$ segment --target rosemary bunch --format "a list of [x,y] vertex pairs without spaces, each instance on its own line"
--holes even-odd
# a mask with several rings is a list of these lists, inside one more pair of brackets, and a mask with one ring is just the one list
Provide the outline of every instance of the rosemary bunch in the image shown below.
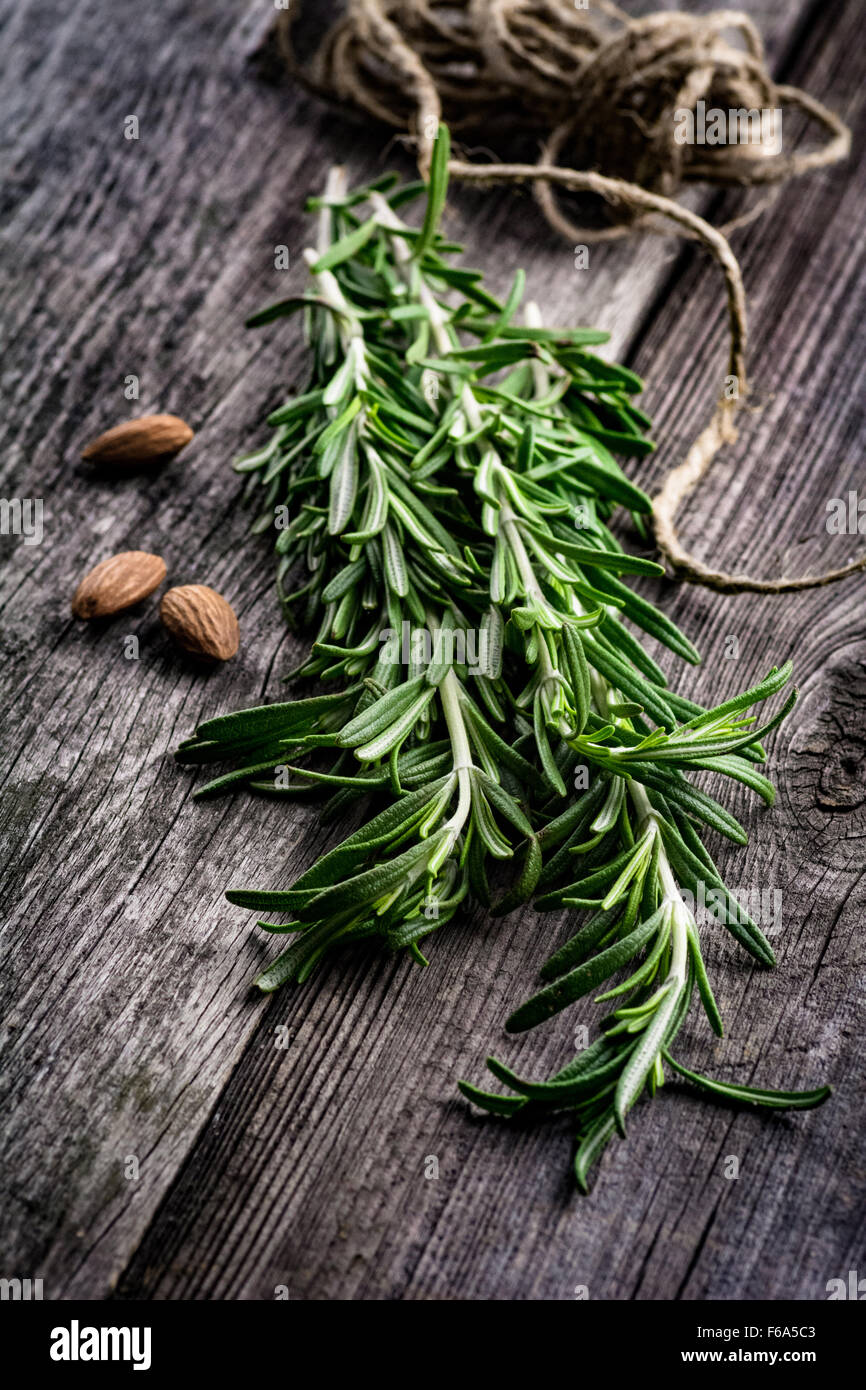
[[[288,618],[318,632],[299,674],[333,684],[333,691],[211,719],[178,752],[186,763],[234,760],[238,765],[201,789],[204,796],[241,784],[282,797],[328,789],[327,816],[372,796],[385,806],[286,888],[231,890],[229,901],[288,919],[260,926],[294,940],[256,982],[266,991],[307,976],[326,952],[339,943],[372,935],[426,963],[418,942],[454,917],[467,896],[492,906],[491,871],[509,858],[517,861],[493,910],[506,911],[540,891],[537,907],[589,909],[592,917],[546,964],[544,988],[510,1016],[510,1032],[534,1027],[628,967],[630,976],[597,997],[617,1001],[598,1040],[547,1082],[525,1081],[491,1058],[488,1067],[515,1095],[497,1095],[460,1083],[474,1103],[501,1116],[563,1107],[576,1112],[578,1183],[640,1095],[662,1084],[665,1064],[703,1089],[760,1105],[805,1107],[825,1100],[828,1090],[783,1094],[722,1085],[687,1070],[670,1053],[696,987],[713,1030],[722,1031],[686,894],[711,889],[719,920],[763,966],[774,963],[769,942],[728,891],[700,836],[705,827],[744,844],[746,832],[724,807],[690,781],[689,772],[710,770],[745,784],[771,804],[774,789],[757,768],[765,756],[760,740],[789,712],[796,694],[758,728],[750,710],[789,682],[790,666],[709,711],[676,694],[625,619],[688,662],[700,659],[686,635],[622,578],[663,572],[651,560],[626,553],[608,525],[617,506],[630,512],[640,533],[649,502],[615,460],[648,452],[647,419],[632,403],[641,381],[589,350],[606,336],[589,329],[545,329],[532,305],[516,322],[524,287],[520,271],[504,304],[488,294],[478,273],[455,266],[438,226],[447,184],[448,138],[442,128],[427,188],[386,179],[350,195],[334,174],[319,201],[319,246],[305,253],[313,286],[253,317],[259,325],[302,310],[313,363],[307,387],[270,416],[271,442],[236,465],[266,491],[260,531],[277,521],[278,587]],[[423,225],[407,226],[398,210],[426,191]]]

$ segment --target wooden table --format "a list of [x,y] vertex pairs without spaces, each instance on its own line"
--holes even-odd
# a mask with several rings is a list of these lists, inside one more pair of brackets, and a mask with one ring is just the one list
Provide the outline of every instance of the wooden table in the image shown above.
[[[269,541],[253,538],[230,460],[262,438],[263,412],[303,375],[296,322],[249,334],[240,326],[248,311],[303,283],[304,200],[338,159],[356,181],[407,158],[382,131],[350,121],[249,63],[273,12],[264,2],[6,0],[3,6],[2,468],[4,497],[44,498],[44,542],[3,536],[2,621],[4,890],[2,1276],[42,1277],[46,1298],[270,1299],[281,1285],[296,1299],[572,1299],[579,1285],[594,1299],[825,1298],[827,1281],[863,1266],[862,980],[866,806],[866,619],[863,578],[797,595],[727,597],[667,583],[656,592],[705,653],[705,667],[677,673],[683,693],[721,699],[793,655],[802,699],[771,745],[778,804],[771,814],[734,788],[727,802],[752,832],[748,850],[717,847],[729,883],[782,891],[777,971],[757,971],[728,938],[709,933],[706,951],[728,1033],[715,1042],[695,1010],[683,1036],[683,1058],[733,1080],[794,1087],[832,1081],[837,1095],[820,1111],[785,1118],[714,1108],[677,1087],[634,1115],[629,1140],[609,1150],[588,1200],[573,1192],[569,1122],[518,1130],[474,1116],[454,1092],[458,1075],[480,1080],[487,1049],[539,1075],[565,1060],[578,1018],[567,1015],[522,1041],[504,1039],[500,1025],[566,927],[561,917],[472,915],[434,942],[428,971],[371,950],[338,958],[308,987],[253,998],[248,980],[272,947],[222,894],[230,882],[283,882],[331,839],[314,813],[247,797],[197,804],[169,753],[202,717],[281,695],[281,676],[299,650],[276,609]],[[854,558],[866,538],[826,533],[826,502],[863,486],[863,116],[862,15],[857,0],[746,5],[763,29],[776,76],[810,89],[855,126],[852,161],[789,185],[765,214],[733,238],[750,293],[753,413],[683,514],[681,530],[703,559],[767,576],[819,570]],[[648,486],[676,461],[709,412],[723,363],[724,313],[717,273],[702,253],[658,237],[593,250],[583,272],[524,195],[453,190],[447,227],[502,291],[519,265],[548,317],[610,328],[612,352],[644,374],[660,450],[639,477]],[[102,557],[132,547],[163,554],[173,583],[210,582],[236,606],[244,639],[239,657],[208,676],[176,654],[149,604],[99,626],[73,621],[68,601],[79,576]],[[78,459],[83,443],[107,426],[152,409],[180,412],[198,431],[188,451],[150,479],[98,480]],[[688,200],[718,221],[743,208],[742,197],[701,191]],[[275,270],[274,246],[289,247],[290,271]],[[138,116],[138,140],[124,138],[127,116]],[[139,400],[124,397],[128,376],[140,381]]]

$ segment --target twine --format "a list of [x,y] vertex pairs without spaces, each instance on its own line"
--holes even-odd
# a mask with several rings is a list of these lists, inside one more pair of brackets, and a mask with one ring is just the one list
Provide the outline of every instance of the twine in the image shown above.
[[[632,20],[608,0],[593,0],[592,10],[575,7],[573,0],[350,0],[307,66],[299,65],[292,46],[301,6],[294,0],[277,21],[278,42],[287,67],[309,88],[324,98],[349,103],[392,127],[411,132],[420,172],[426,178],[440,119],[456,130],[485,127],[537,133],[543,142],[538,162],[475,164],[455,157],[448,166],[452,177],[475,183],[528,182],[549,225],[573,243],[613,239],[638,232],[668,233],[670,226],[707,247],[723,273],[727,298],[729,346],[725,391],[683,463],[671,470],[653,501],[654,530],[660,551],[676,577],[724,592],[778,592],[822,586],[866,567],[866,557],[816,577],[764,580],[710,569],[683,548],[674,522],[678,508],[704,475],[721,447],[737,438],[734,416],[746,398],[746,305],[740,268],[723,232],[674,200],[683,183],[697,180],[742,187],[774,185],[845,158],[851,148],[848,128],[820,102],[797,88],[775,84],[767,71],[760,34],[745,14],[727,10],[696,16],[667,11]],[[697,110],[700,101],[709,109],[773,112],[795,107],[826,130],[824,146],[783,155],[767,143],[699,144],[677,142],[675,112]],[[556,198],[559,190],[601,196],[610,224],[591,228],[574,223]],[[729,378],[736,378],[736,394],[729,395]],[[763,210],[760,205],[733,227]]]

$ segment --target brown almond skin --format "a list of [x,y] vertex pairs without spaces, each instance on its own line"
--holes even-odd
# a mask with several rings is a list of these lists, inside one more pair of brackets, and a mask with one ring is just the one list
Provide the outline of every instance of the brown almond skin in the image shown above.
[[161,619],[179,645],[195,656],[210,661],[225,661],[236,654],[239,644],[239,625],[234,611],[225,599],[212,588],[202,585],[190,585],[172,588],[163,595],[160,607]]
[[177,453],[193,439],[194,433],[190,426],[177,416],[166,414],[157,414],[142,417],[120,424],[98,436],[82,451],[82,458],[96,465],[122,469],[155,462]]
[[88,573],[78,586],[71,603],[73,615],[83,619],[90,619],[108,616],[133,606],[155,591],[166,577],[166,566],[161,557],[142,551],[121,552],[104,560]]

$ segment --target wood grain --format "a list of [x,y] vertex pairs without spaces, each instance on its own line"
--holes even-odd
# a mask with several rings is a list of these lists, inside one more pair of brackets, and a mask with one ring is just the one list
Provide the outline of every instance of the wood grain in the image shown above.
[[[685,1035],[688,1059],[740,1080],[839,1086],[835,1102],[812,1115],[770,1119],[711,1108],[678,1091],[635,1117],[628,1144],[613,1148],[588,1201],[573,1196],[568,1122],[529,1131],[475,1118],[454,1095],[456,1076],[480,1077],[486,1048],[539,1072],[563,1059],[580,1014],[520,1043],[502,1038],[501,1022],[565,923],[526,912],[497,923],[477,913],[438,941],[429,970],[358,948],[299,991],[253,1000],[247,983],[269,948],[221,894],[229,882],[286,879],[329,841],[313,814],[247,799],[191,804],[192,779],[172,766],[169,751],[204,716],[276,695],[295,648],[276,611],[268,543],[247,539],[249,517],[227,464],[260,435],[261,416],[302,374],[303,351],[294,329],[247,335],[238,328],[247,311],[302,283],[303,201],[338,158],[355,181],[405,159],[380,132],[338,117],[286,84],[265,83],[248,63],[267,18],[258,4],[29,2],[2,11],[4,167],[2,202],[3,496],[44,498],[46,538],[38,547],[2,537],[2,791],[4,930],[2,1115],[3,1275],[43,1277],[46,1296],[268,1299],[281,1284],[296,1298],[572,1298],[579,1284],[594,1298],[823,1297],[825,1282],[862,1262],[860,1003],[854,992],[864,860],[863,582],[783,599],[729,598],[668,586],[664,603],[706,652],[705,669],[683,675],[682,689],[723,695],[794,652],[803,700],[772,748],[780,802],[772,816],[731,798],[753,835],[749,850],[721,856],[732,882],[781,888],[780,970],[757,973],[722,939],[707,944],[729,1037],[714,1046],[696,1020]],[[683,529],[702,554],[763,573],[841,563],[857,551],[858,538],[826,535],[824,502],[857,486],[862,425],[857,328],[863,317],[857,167],[798,182],[738,239],[751,299],[757,412],[684,514]],[[720,292],[708,263],[665,239],[594,250],[583,274],[524,198],[454,190],[448,227],[502,290],[519,263],[547,315],[602,324],[646,378],[664,465],[675,461],[709,409],[723,352]],[[240,656],[209,675],[172,649],[150,603],[99,626],[75,623],[67,607],[77,579],[103,556],[134,546],[164,555],[171,583],[210,583],[231,601],[242,623]],[[863,125],[857,5],[753,6],[779,70]],[[84,443],[108,425],[145,411],[177,411],[198,430],[186,452],[154,476],[105,481],[76,460]],[[289,247],[291,271],[274,270],[276,245]],[[725,1156],[739,1156],[740,1180],[723,1178]],[[128,375],[140,377],[140,401],[123,398]],[[139,116],[139,140],[123,138],[128,115]],[[739,658],[725,659],[725,637],[739,637]],[[124,657],[127,636],[139,637],[139,659]]]

